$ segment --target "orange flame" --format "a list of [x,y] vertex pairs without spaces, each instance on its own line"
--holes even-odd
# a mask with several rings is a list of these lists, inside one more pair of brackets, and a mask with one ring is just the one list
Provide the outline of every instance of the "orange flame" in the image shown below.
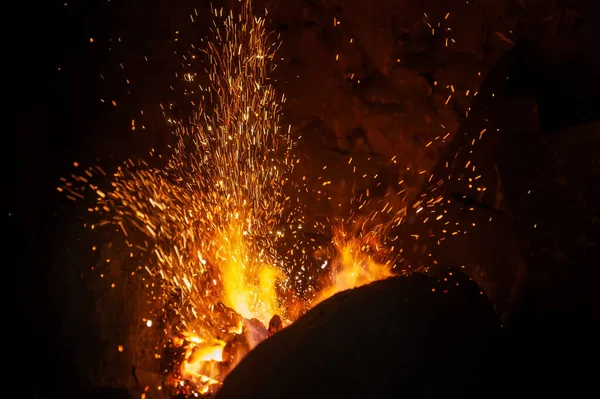
[[393,276],[389,260],[383,254],[383,249],[379,241],[383,238],[378,231],[373,231],[369,234],[359,235],[350,233],[342,228],[336,228],[334,232],[333,242],[336,253],[332,261],[331,269],[327,277],[325,285],[317,294],[311,304],[313,306],[342,291],[358,287],[379,280]]
[[257,249],[252,247],[244,236],[244,231],[240,223],[233,223],[220,238],[216,257],[221,259],[221,276],[223,287],[223,303],[234,310],[240,315],[247,319],[255,318],[261,321],[264,325],[268,325],[269,321],[273,315],[279,314],[281,310],[278,304],[278,295],[276,291],[276,285],[284,280],[284,275],[282,271],[268,262],[265,258]]

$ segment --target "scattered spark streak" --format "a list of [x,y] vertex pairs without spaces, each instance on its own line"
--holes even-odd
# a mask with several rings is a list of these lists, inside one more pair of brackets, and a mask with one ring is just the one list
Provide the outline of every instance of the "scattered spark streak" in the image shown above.
[[[198,321],[194,314],[211,314],[210,308],[220,301],[246,318],[257,318],[266,324],[274,314],[281,313],[274,287],[283,280],[283,273],[276,266],[277,258],[271,249],[278,236],[270,234],[281,219],[286,202],[281,193],[286,173],[289,169],[291,141],[288,131],[279,127],[280,106],[274,91],[267,82],[268,74],[273,67],[274,46],[270,42],[264,26],[264,19],[252,17],[248,4],[244,4],[239,18],[230,13],[215,30],[214,39],[208,43],[206,54],[211,60],[209,95],[211,103],[200,106],[189,124],[177,123],[175,150],[165,169],[140,168],[124,166],[117,172],[113,191],[107,194],[96,191],[115,211],[139,226],[154,244],[155,266],[168,288],[181,290],[189,309],[182,309],[183,320],[192,328],[209,333],[216,320]],[[194,285],[184,276],[195,276]]]

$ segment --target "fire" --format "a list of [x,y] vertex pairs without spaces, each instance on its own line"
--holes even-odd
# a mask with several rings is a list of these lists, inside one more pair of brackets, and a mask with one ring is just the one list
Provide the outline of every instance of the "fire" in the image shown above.
[[[331,267],[320,291],[300,302],[291,294],[290,272],[274,248],[284,234],[283,226],[300,226],[303,220],[289,220],[291,214],[289,200],[282,192],[294,164],[290,133],[279,126],[281,104],[268,80],[276,47],[270,40],[263,19],[252,16],[250,0],[239,3],[239,14],[230,13],[224,17],[222,10],[213,10],[217,22],[205,53],[209,63],[210,85],[203,88],[203,101],[190,121],[173,121],[176,143],[165,165],[154,167],[143,161],[128,161],[113,174],[111,190],[101,190],[86,178],[81,180],[97,199],[97,210],[110,223],[118,226],[128,238],[127,225],[143,233],[151,257],[145,269],[162,280],[165,305],[174,301],[179,323],[170,334],[170,343],[186,352],[178,370],[181,387],[191,381],[201,395],[212,392],[245,353],[267,337],[294,320],[301,312],[338,292],[392,276],[391,263],[379,241],[386,235],[381,229],[335,229],[333,242],[336,255],[331,257]],[[64,191],[72,197],[83,197],[71,184],[65,184]]]
[[220,383],[220,381],[209,376],[217,377],[219,373],[217,363],[223,361],[223,352],[226,342],[218,340],[209,342],[189,333],[183,333],[190,341],[186,348],[185,359],[181,366],[181,373],[184,378],[191,378],[196,379],[203,384],[215,385]]
[[357,287],[392,276],[391,259],[386,255],[380,242],[385,235],[378,228],[366,233],[355,232],[341,228],[334,229],[333,243],[336,254],[333,258],[330,272],[323,288],[316,295],[311,305],[314,306],[339,292]]
[[223,283],[223,303],[234,310],[240,315],[247,319],[257,318],[266,326],[273,315],[282,313],[278,302],[278,295],[275,288],[279,283],[284,281],[284,273],[279,269],[271,264],[260,254],[254,252],[246,245],[242,229],[234,223],[220,239],[220,243],[217,247],[216,257],[221,259],[221,279]]
[[222,341],[217,341],[217,343],[204,345],[200,344],[195,344],[188,346],[188,349],[186,353],[186,361],[184,364],[184,371],[187,373],[193,373],[198,374],[197,371],[202,362],[212,361],[223,362],[223,350],[226,343]]
[[[210,86],[205,89],[205,101],[189,123],[178,122],[175,131],[176,145],[166,167],[156,168],[132,162],[123,166],[114,176],[112,192],[99,194],[98,200],[113,213],[113,221],[123,227],[123,221],[134,225],[152,241],[154,261],[148,268],[150,272],[160,275],[166,289],[180,293],[184,306],[180,309],[182,320],[189,330],[204,338],[214,337],[214,331],[227,328],[230,321],[213,310],[220,302],[248,320],[254,318],[266,324],[272,316],[283,311],[278,302],[277,287],[286,283],[279,259],[272,249],[279,236],[275,233],[282,222],[286,201],[281,191],[291,165],[291,141],[289,133],[279,127],[280,104],[267,80],[274,51],[264,27],[264,20],[252,16],[249,2],[243,2],[240,15],[229,14],[216,29],[206,52],[211,61]],[[215,9],[215,18],[222,14]]]
[[[281,102],[268,82],[268,74],[274,66],[273,59],[275,47],[265,29],[264,19],[252,16],[249,0],[240,4],[239,14],[230,13],[224,17],[222,10],[214,10],[215,28],[205,51],[209,65],[210,85],[203,88],[203,102],[189,122],[174,122],[176,143],[173,153],[165,167],[153,168],[144,163],[131,161],[120,168],[114,176],[111,192],[96,191],[101,208],[109,210],[114,222],[125,231],[124,223],[133,225],[150,240],[153,260],[146,270],[160,276],[166,292],[172,292],[179,303],[176,310],[180,317],[179,337],[173,337],[174,342],[183,339],[186,351],[181,370],[182,380],[190,380],[202,390],[220,382],[229,368],[239,360],[238,353],[244,353],[266,337],[266,328],[240,321],[240,316],[248,321],[257,320],[267,327],[273,315],[285,316],[286,310],[280,300],[278,290],[285,290],[288,283],[281,260],[273,248],[282,234],[278,233],[285,222],[287,201],[282,191],[293,161],[290,133],[279,126]],[[236,341],[239,345],[224,354],[227,344]]]

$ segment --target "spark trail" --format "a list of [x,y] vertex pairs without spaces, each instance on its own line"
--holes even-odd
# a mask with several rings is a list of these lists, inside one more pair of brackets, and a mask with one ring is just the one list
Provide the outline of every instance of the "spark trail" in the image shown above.
[[[256,318],[266,324],[274,314],[282,314],[276,290],[287,282],[273,248],[287,202],[282,192],[286,175],[292,167],[290,151],[292,143],[289,132],[279,126],[281,103],[268,81],[268,76],[274,66],[273,57],[276,48],[266,32],[263,19],[252,16],[250,1],[241,3],[239,14],[230,13],[213,28],[212,37],[205,51],[209,66],[210,85],[205,88],[204,101],[187,123],[180,123],[175,131],[176,141],[174,151],[165,168],[132,167],[130,163],[120,168],[114,177],[112,191],[101,195],[100,202],[112,211],[114,222],[133,224],[153,242],[154,263],[149,272],[160,275],[166,288],[181,293],[184,305],[180,310],[183,322],[199,336],[210,336],[225,323],[212,309],[221,302],[245,318]],[[219,19],[219,12],[215,10],[215,19]]]

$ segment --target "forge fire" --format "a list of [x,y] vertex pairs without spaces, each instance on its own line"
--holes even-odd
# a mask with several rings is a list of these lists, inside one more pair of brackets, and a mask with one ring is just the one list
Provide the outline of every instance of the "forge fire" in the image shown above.
[[[89,168],[57,188],[71,199],[83,199],[93,192],[98,202],[89,210],[99,214],[100,221],[91,225],[92,230],[107,225],[118,226],[128,246],[145,252],[143,272],[161,283],[152,287],[148,297],[160,304],[160,312],[147,317],[148,328],[159,320],[168,340],[164,352],[164,370],[175,395],[213,395],[230,370],[259,343],[291,323],[308,309],[338,292],[392,276],[393,252],[384,246],[390,226],[401,224],[403,214],[387,211],[388,221],[373,223],[377,213],[386,214],[386,207],[366,216],[349,216],[336,222],[331,249],[323,259],[321,269],[326,269],[317,280],[304,274],[308,247],[302,234],[304,221],[296,191],[307,190],[305,182],[291,181],[292,169],[301,161],[295,154],[290,129],[280,126],[281,107],[286,98],[272,89],[269,76],[276,64],[277,38],[265,28],[265,19],[254,15],[249,1],[243,0],[233,10],[213,9],[214,27],[204,48],[194,48],[189,57],[204,57],[207,61],[208,85],[198,84],[191,73],[185,79],[201,94],[191,117],[179,120],[167,119],[175,138],[171,154],[164,160],[152,152],[150,161],[130,159],[113,173],[109,187],[105,189],[92,183],[94,176],[107,174],[99,164]],[[369,201],[368,194],[354,202],[366,205]],[[286,239],[289,248],[285,254],[280,249]]]

